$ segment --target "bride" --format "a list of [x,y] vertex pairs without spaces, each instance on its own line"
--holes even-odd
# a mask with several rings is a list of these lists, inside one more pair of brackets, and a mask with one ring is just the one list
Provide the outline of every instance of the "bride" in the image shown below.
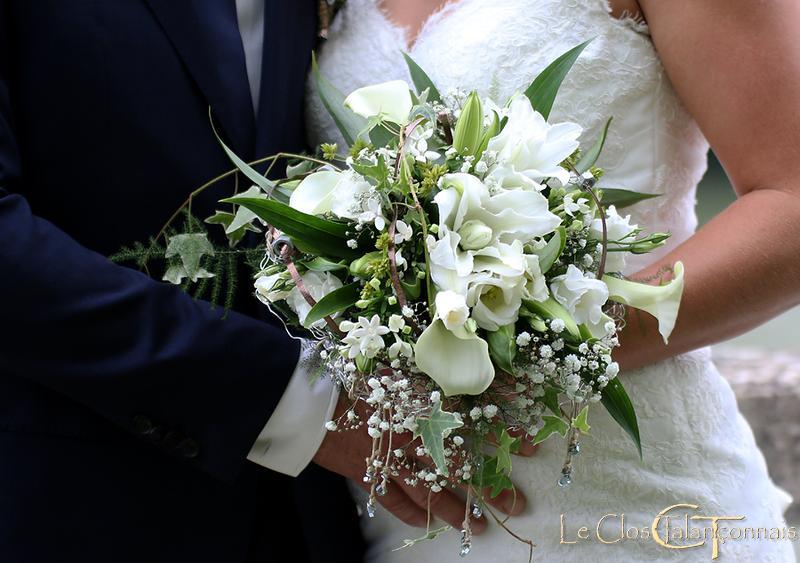
[[[524,88],[555,57],[589,38],[595,38],[577,62],[557,97],[551,121],[573,121],[585,127],[584,142],[594,140],[608,116],[615,118],[600,165],[607,172],[600,184],[662,195],[631,207],[634,221],[673,235],[666,247],[629,263],[628,276],[658,283],[668,266],[681,259],[688,271],[682,312],[668,348],[649,317],[629,316],[616,357],[638,413],[644,451],[641,462],[628,439],[604,411],[596,410],[591,438],[585,440],[572,485],[563,489],[555,483],[564,448],[548,440],[531,456],[514,463],[517,498],[501,497],[507,511],[516,515],[504,524],[517,535],[535,541],[534,558],[540,561],[706,561],[715,552],[730,561],[794,561],[782,514],[790,499],[770,481],[763,458],[728,386],[718,373],[705,346],[744,332],[800,301],[800,267],[795,252],[800,226],[800,117],[800,47],[795,38],[800,6],[795,0],[775,0],[767,6],[739,0],[593,0],[347,0],[318,59],[322,72],[344,93],[368,84],[409,78],[401,51],[409,52],[441,90],[460,88],[503,99]],[[364,523],[371,561],[458,561],[458,533],[396,552],[392,550],[423,534],[384,510]],[[739,200],[696,234],[695,187],[705,171],[708,141],[722,161],[738,193]],[[485,527],[479,520],[471,557],[475,561],[527,561],[529,548],[494,523]],[[311,141],[319,143],[340,137],[313,90],[308,99]],[[433,513],[459,529],[464,505],[450,493],[439,493]],[[712,522],[691,517],[745,517],[739,520],[719,520],[719,540],[705,532]],[[671,521],[670,533],[653,534],[654,517],[663,512]],[[407,522],[419,523],[419,514],[408,514]]]

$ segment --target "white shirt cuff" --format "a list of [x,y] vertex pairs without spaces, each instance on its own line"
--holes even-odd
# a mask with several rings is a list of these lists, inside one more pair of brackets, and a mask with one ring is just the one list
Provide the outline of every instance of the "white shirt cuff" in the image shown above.
[[321,376],[313,382],[309,367],[319,363],[309,359],[317,353],[312,343],[304,340],[298,363],[287,387],[275,410],[260,434],[247,457],[251,461],[275,471],[295,477],[306,467],[318,450],[326,434],[325,423],[330,420],[338,400],[338,388],[329,377]]

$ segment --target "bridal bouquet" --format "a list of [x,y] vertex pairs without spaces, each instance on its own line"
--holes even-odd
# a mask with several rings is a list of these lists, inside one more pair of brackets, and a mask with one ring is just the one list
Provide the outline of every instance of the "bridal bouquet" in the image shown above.
[[[622,273],[627,255],[645,253],[665,243],[667,233],[646,234],[618,210],[651,196],[595,186],[603,171],[595,167],[611,120],[594,146],[579,147],[580,125],[547,122],[559,86],[586,43],[564,54],[537,77],[525,92],[498,102],[468,91],[441,94],[420,67],[407,58],[414,89],[401,80],[365,87],[343,96],[314,69],[318,90],[348,146],[323,144],[317,157],[297,157],[282,181],[271,182],[225,148],[240,171],[255,184],[250,190],[222,201],[236,206],[223,222],[230,237],[240,238],[246,229],[265,233],[264,257],[255,286],[258,298],[289,325],[305,328],[317,344],[324,373],[339,384],[351,407],[326,425],[329,431],[366,431],[375,442],[363,476],[371,491],[366,511],[374,515],[377,497],[385,493],[392,477],[404,473],[409,484],[436,492],[459,485],[468,491],[466,511],[478,515],[487,508],[483,500],[511,487],[512,456],[522,438],[537,443],[557,437],[564,440],[565,464],[554,470],[554,486],[569,486],[581,436],[589,432],[589,405],[600,403],[641,448],[635,414],[612,357],[627,306],[655,315],[665,341],[674,327],[683,285],[682,264],[676,264],[672,281],[657,287],[624,280]],[[462,531],[462,554],[469,553],[471,538],[468,517]],[[180,261],[171,275],[179,281],[191,274]],[[213,275],[195,266],[194,279]],[[442,530],[431,530],[423,539],[435,538]]]

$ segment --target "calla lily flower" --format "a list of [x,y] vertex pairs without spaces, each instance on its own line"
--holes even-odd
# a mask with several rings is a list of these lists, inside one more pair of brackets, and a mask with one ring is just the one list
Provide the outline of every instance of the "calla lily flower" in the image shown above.
[[327,170],[316,172],[304,178],[291,194],[289,203],[292,208],[311,215],[319,215],[331,211],[333,200],[334,192],[341,178],[341,173]]
[[446,396],[462,395],[477,395],[486,390],[494,379],[495,370],[490,357],[487,342],[472,332],[463,327],[453,331],[448,330],[441,319],[435,319],[419,338],[415,347],[415,355],[417,366],[440,386]]
[[674,267],[674,279],[665,285],[655,286],[629,281],[606,275],[603,279],[609,289],[609,299],[647,312],[655,317],[658,321],[659,331],[666,345],[675,324],[677,317],[684,285],[684,267],[681,262],[677,262]]
[[411,111],[413,104],[408,84],[401,80],[396,80],[375,85],[367,86],[354,91],[344,100],[344,106],[359,115],[368,119],[379,116],[388,121],[402,125],[408,123],[408,116]]

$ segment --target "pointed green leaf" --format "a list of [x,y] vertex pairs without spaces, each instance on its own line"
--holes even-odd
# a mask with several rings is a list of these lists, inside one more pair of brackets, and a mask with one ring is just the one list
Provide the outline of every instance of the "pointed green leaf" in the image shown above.
[[602,152],[613,117],[612,117],[607,120],[600,137],[590,149],[586,153],[582,155],[575,167],[578,172],[582,174],[590,169],[597,161]]
[[444,434],[450,430],[461,427],[464,424],[452,413],[441,410],[441,403],[437,401],[428,417],[417,417],[417,429],[414,434],[415,438],[422,437],[423,444],[439,470],[445,476],[449,475],[448,468],[446,467],[444,453]]
[[302,263],[310,270],[318,272],[330,272],[348,268],[348,265],[344,263],[331,261],[321,257],[316,257],[311,260]]
[[209,116],[211,120],[212,129],[218,141],[229,158],[236,167],[251,181],[262,189],[265,193],[269,195],[275,187],[275,183],[265,177],[236,155],[224,142],[219,135],[214,124],[213,119],[211,119],[211,110],[209,107]]
[[439,92],[434,84],[427,74],[408,54],[404,52],[403,55],[409,70],[410,75],[418,93],[422,94],[427,88],[428,92],[428,101],[441,101],[441,97]]
[[539,266],[543,275],[548,272],[556,261],[562,254],[566,244],[566,230],[563,226],[557,228],[550,240],[545,248],[533,252],[539,257]]
[[631,438],[634,441],[641,459],[642,455],[642,449],[636,413],[628,395],[618,377],[611,380],[602,391],[602,397],[601,402],[612,417],[623,429]]
[[572,425],[581,432],[585,434],[589,434],[590,427],[588,423],[588,413],[589,407],[587,404],[572,421]]
[[659,193],[653,194],[643,193],[622,189],[604,188],[600,188],[600,198],[604,208],[614,204],[617,209],[621,209],[632,205],[636,203],[663,195]]
[[[257,218],[257,215],[253,212],[245,207],[240,206],[237,210],[234,218],[230,225],[227,226],[225,230],[226,234],[230,234],[251,223]],[[240,194],[243,197],[248,197],[260,199],[268,199],[268,196],[261,191],[256,185],[246,191]]]
[[561,418],[556,416],[544,415],[542,418],[544,422],[543,426],[537,433],[533,440],[534,445],[541,443],[554,434],[558,434],[565,437],[569,429],[569,424]]
[[497,367],[510,374],[514,374],[513,362],[516,356],[517,350],[515,331],[515,326],[512,322],[512,324],[502,327],[496,331],[487,333],[487,340],[491,357]]
[[344,107],[345,96],[320,73],[315,56],[312,53],[312,74],[320,99],[340,131],[348,146],[352,146],[356,139],[362,137],[361,132],[367,130],[367,120]]
[[581,53],[592,40],[591,39],[573,48],[558,58],[539,74],[525,92],[533,107],[547,119],[552,109],[557,94],[564,79]]
[[221,201],[225,203],[232,203],[244,206],[254,212],[258,217],[287,235],[300,247],[307,252],[341,258],[351,258],[358,256],[358,252],[346,246],[347,228],[345,224],[327,220],[298,211],[285,204],[272,200],[236,196]]
[[581,339],[581,332],[576,322],[567,310],[551,296],[547,300],[543,302],[532,300],[524,300],[524,305],[531,311],[538,314],[547,319],[554,319],[558,318],[564,321],[568,333],[574,338]]
[[306,328],[310,327],[313,323],[325,317],[342,311],[354,305],[360,298],[361,288],[361,284],[356,282],[337,289],[326,295],[313,306],[309,312],[303,324]]

